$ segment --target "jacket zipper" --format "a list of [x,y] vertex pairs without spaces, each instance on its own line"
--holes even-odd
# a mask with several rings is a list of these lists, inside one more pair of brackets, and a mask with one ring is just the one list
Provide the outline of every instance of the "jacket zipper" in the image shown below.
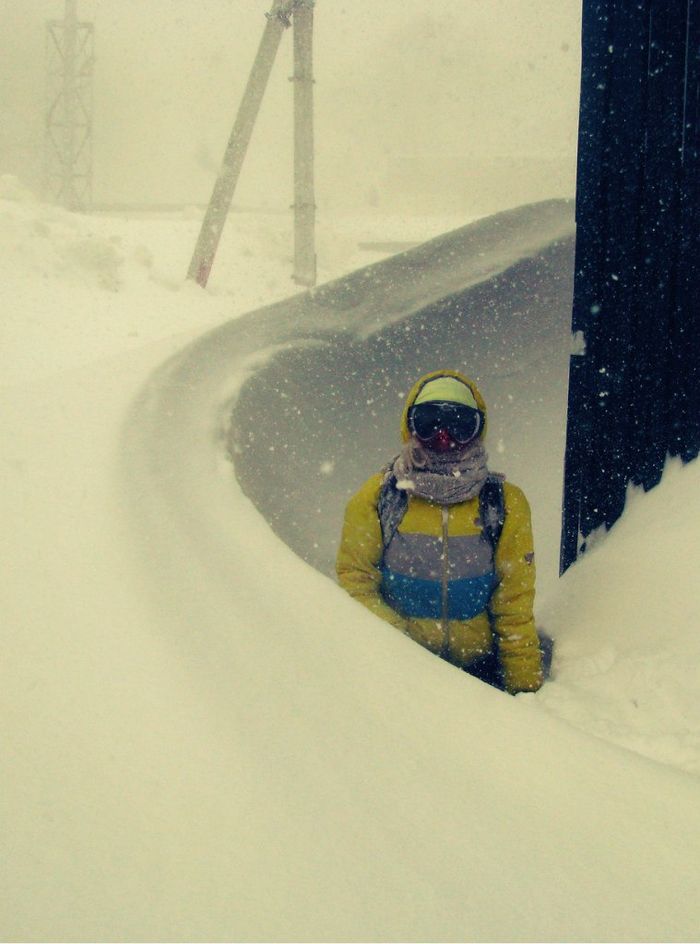
[[449,506],[441,506],[442,524],[442,573],[441,596],[441,619],[440,623],[443,634],[443,640],[440,653],[441,657],[446,658],[449,651],[450,636],[448,587],[449,569],[448,534]]

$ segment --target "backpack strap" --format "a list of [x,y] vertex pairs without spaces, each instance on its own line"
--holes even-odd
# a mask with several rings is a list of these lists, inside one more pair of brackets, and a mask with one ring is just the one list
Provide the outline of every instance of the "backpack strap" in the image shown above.
[[396,477],[390,467],[385,474],[380,491],[377,506],[377,511],[381,527],[384,550],[389,545],[405,514],[408,504],[408,495],[406,491],[398,489],[396,485]]
[[479,505],[483,534],[492,547],[494,554],[505,522],[505,504],[503,482],[503,476],[495,474],[489,474],[479,494]]

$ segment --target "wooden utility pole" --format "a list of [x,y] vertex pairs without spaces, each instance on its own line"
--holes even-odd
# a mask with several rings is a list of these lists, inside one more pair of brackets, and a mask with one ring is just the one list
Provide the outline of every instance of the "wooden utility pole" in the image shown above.
[[207,283],[226,219],[232,200],[272,68],[285,29],[291,26],[291,19],[304,4],[306,0],[275,0],[271,11],[266,15],[267,21],[260,44],[225,152],[221,171],[215,185],[188,271],[188,277],[204,287]]
[[295,224],[294,231],[294,267],[293,280],[299,284],[311,287],[316,284],[314,156],[313,99],[313,0],[306,0],[297,7],[294,16],[294,74],[292,80],[294,84],[294,197]]

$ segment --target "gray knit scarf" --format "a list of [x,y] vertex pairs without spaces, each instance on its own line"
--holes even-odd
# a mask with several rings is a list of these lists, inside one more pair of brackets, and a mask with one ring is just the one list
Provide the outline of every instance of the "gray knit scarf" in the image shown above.
[[416,437],[412,437],[405,445],[393,465],[397,488],[441,505],[449,505],[466,501],[478,495],[489,473],[487,466],[488,457],[480,439],[468,443],[465,447],[445,453],[434,453],[424,448]]

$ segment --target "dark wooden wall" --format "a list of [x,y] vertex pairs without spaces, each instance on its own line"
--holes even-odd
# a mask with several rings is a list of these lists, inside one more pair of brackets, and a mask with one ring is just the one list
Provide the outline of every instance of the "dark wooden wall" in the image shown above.
[[576,210],[577,234],[572,328],[581,353],[571,355],[561,558],[562,573],[585,548],[585,537],[602,524],[609,528],[622,513],[629,481],[648,489],[659,483],[668,454],[690,461],[700,451],[700,69],[700,0],[583,0],[582,70]]

